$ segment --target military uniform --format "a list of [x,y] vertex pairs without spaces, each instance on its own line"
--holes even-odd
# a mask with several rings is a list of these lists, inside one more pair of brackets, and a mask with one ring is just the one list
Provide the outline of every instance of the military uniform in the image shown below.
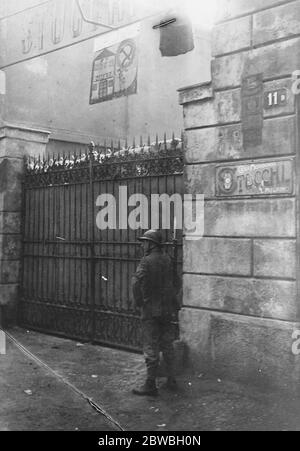
[[[162,252],[160,246],[154,246],[149,252],[141,261],[133,278],[133,292],[136,306],[141,310],[143,341],[143,348],[147,370],[147,377],[146,386],[153,388],[152,392],[154,393],[156,389],[155,383],[159,362],[159,353],[162,351],[166,366],[169,380],[174,377],[174,352],[173,343],[174,335],[172,321],[180,308],[177,302],[176,291],[173,282],[173,266],[170,258]],[[146,393],[134,393],[137,394],[148,394]]]

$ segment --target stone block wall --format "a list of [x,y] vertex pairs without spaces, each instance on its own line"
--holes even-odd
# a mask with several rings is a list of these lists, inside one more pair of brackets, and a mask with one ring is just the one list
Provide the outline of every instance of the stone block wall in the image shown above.
[[22,175],[24,171],[24,156],[36,156],[44,154],[50,133],[6,124],[0,127],[0,320],[3,326],[16,321],[17,309],[17,304],[19,297],[20,271],[21,261],[22,239],[21,231],[22,209]]
[[198,370],[212,370],[220,376],[286,387],[300,383],[300,371],[299,358],[292,353],[292,333],[299,328],[299,186],[297,97],[292,90],[292,73],[300,68],[300,1],[264,0],[265,1],[221,0],[219,7],[219,21],[213,31],[212,83],[181,90],[179,94],[184,116],[186,153],[185,186],[187,194],[205,194],[204,237],[198,241],[184,241],[184,306],[180,317],[182,339],[189,345],[191,364]]

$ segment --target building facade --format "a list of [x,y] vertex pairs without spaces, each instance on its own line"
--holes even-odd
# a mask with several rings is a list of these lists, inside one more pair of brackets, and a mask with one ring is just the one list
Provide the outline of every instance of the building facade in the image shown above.
[[299,353],[297,342],[299,335],[299,132],[297,76],[300,61],[299,52],[300,2],[271,0],[263,3],[257,1],[229,0],[220,2],[220,17],[213,33],[212,83],[184,90],[180,94],[180,101],[184,109],[186,137],[186,158],[185,183],[187,192],[194,194],[199,191],[205,194],[205,216],[204,238],[197,241],[186,241],[184,255],[184,308],[181,315],[182,338],[189,344],[191,361],[197,370],[212,369],[221,377],[291,388],[299,385]]
[[[212,371],[220,377],[287,388],[299,387],[299,338],[300,334],[299,301],[300,228],[299,223],[299,112],[298,107],[300,0],[271,0],[265,1],[221,0],[218,22],[213,31],[213,53],[211,79],[207,39],[190,41],[185,23],[179,23],[187,33],[186,38],[174,47],[157,25],[170,18],[170,13],[160,13],[136,22],[121,36],[113,31],[104,33],[90,23],[88,31],[76,9],[70,15],[63,7],[64,2],[47,2],[49,21],[30,19],[33,9],[28,9],[29,22],[20,19],[16,32],[9,23],[25,13],[5,12],[7,17],[1,19],[1,31],[7,39],[6,51],[2,53],[0,86],[2,121],[0,140],[1,214],[0,304],[10,306],[17,301],[19,278],[18,267],[21,257],[21,178],[23,155],[45,153],[50,131],[53,142],[86,142],[91,139],[117,139],[180,129],[183,109],[185,136],[185,193],[205,195],[204,236],[196,240],[184,239],[183,308],[180,315],[181,338],[188,345],[190,362],[197,371]],[[110,25],[125,19],[126,13],[114,6],[97,17]],[[179,88],[180,107],[174,95]]]
[[[211,48],[209,31],[187,22],[186,27],[192,30],[193,45],[164,56],[164,47],[168,45],[179,23],[180,14],[172,1],[152,2],[129,0],[79,0],[58,0],[43,1],[26,0],[22,2],[7,2],[6,11],[0,21],[1,39],[7,45],[1,46],[0,65],[2,77],[6,79],[5,104],[1,109],[5,121],[51,131],[51,139],[78,142],[100,141],[104,139],[121,139],[143,136],[175,132],[178,137],[183,127],[181,109],[177,101],[177,89],[183,87],[210,80],[210,60]],[[154,27],[166,19],[173,18],[175,13],[178,22],[162,29]],[[105,23],[107,27],[87,22],[81,17],[81,10],[88,20]],[[165,31],[171,38],[163,37]]]

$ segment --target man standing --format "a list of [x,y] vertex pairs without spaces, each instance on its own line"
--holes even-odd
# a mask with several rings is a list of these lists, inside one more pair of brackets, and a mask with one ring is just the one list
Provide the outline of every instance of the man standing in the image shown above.
[[162,237],[160,232],[155,230],[149,230],[139,239],[142,243],[144,255],[133,277],[133,293],[136,307],[141,310],[142,329],[143,339],[143,348],[147,370],[147,377],[146,381],[142,387],[134,389],[133,393],[140,396],[155,396],[158,394],[156,384],[156,380],[159,363],[159,353],[162,351],[167,370],[167,387],[171,389],[176,389],[176,380],[174,376],[174,358],[173,337],[172,320],[179,309],[173,279],[173,271],[171,259],[167,255],[162,252]]

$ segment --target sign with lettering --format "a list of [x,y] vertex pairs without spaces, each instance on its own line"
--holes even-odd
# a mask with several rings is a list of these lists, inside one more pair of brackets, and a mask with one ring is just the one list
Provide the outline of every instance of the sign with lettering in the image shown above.
[[128,96],[137,92],[137,49],[136,40],[132,39],[127,39],[116,45],[104,49],[98,54],[93,63],[92,79],[91,83],[90,104],[100,103],[124,96]]
[[[86,22],[82,16],[76,0],[52,0],[9,16],[0,20],[0,40],[6,44],[0,46],[0,68],[71,45],[94,36],[98,36],[110,31],[105,26],[117,28],[125,26],[145,17],[149,14],[163,9],[163,5],[157,6],[157,0],[153,6],[152,2],[142,2],[138,0],[80,0],[80,4],[85,13],[89,12],[88,17],[93,20],[95,24]],[[106,26],[97,25],[98,22]],[[126,38],[121,36],[120,41]]]
[[220,197],[251,196],[266,195],[293,194],[294,190],[294,160],[289,159],[268,162],[259,162],[217,167],[216,170],[216,195]]
[[264,96],[264,108],[267,109],[278,107],[286,106],[287,104],[288,95],[286,87],[281,89],[266,92]]
[[242,83],[241,95],[242,107],[242,115],[243,144],[245,149],[251,147],[261,145],[262,143],[263,115],[263,74],[257,74],[255,75],[243,78]]

